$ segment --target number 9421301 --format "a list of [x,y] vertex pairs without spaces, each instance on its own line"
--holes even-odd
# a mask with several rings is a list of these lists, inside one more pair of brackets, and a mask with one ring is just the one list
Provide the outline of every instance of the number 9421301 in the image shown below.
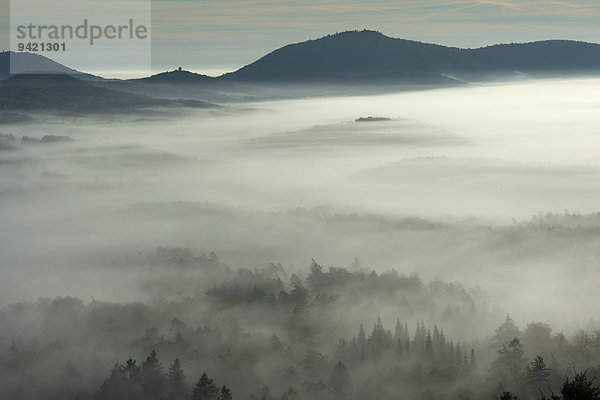
[[66,43],[61,43],[39,42],[41,43],[35,42],[29,42],[27,43],[18,43],[18,51],[43,52],[53,52],[66,51]]

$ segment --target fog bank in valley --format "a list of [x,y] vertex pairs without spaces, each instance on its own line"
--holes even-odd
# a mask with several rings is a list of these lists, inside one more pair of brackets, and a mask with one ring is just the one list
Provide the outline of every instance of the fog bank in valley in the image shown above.
[[[65,315],[72,311],[81,337],[100,331],[108,318],[122,328],[118,346],[104,338],[96,344],[108,351],[93,356],[106,369],[119,357],[143,357],[158,342],[167,356],[179,357],[176,332],[190,343],[213,343],[205,355],[187,356],[194,377],[217,362],[216,377],[241,391],[248,379],[271,380],[285,349],[298,335],[297,354],[315,348],[351,363],[357,356],[351,342],[361,324],[378,334],[378,315],[391,333],[398,317],[410,323],[423,319],[431,330],[442,324],[457,343],[481,350],[481,359],[489,363],[497,353],[486,344],[508,312],[533,344],[537,325],[525,329],[531,321],[551,323],[554,331],[576,336],[579,329],[597,329],[598,311],[593,301],[600,288],[596,265],[600,251],[600,164],[600,79],[568,79],[532,81],[368,96],[305,99],[239,104],[215,110],[189,110],[177,116],[162,112],[110,117],[50,117],[27,123],[0,125],[0,317],[10,322],[2,333],[0,352],[7,351],[18,336],[28,343],[48,328],[44,313],[73,322]],[[229,376],[219,348],[222,336],[256,349],[268,344],[279,350],[248,376]],[[50,326],[67,354],[55,357],[86,364],[86,341],[63,342],[63,327]],[[306,375],[311,382],[327,379],[337,360],[323,361],[312,353]],[[548,351],[563,339],[548,334],[548,347],[538,351],[568,364],[569,354]],[[90,363],[81,374],[94,386],[100,380]],[[126,322],[139,317],[141,326],[156,329],[145,334]],[[460,349],[458,357],[443,358],[448,365],[462,361]],[[221,332],[193,330],[201,326],[216,326]],[[348,347],[334,344],[341,337],[348,338]],[[405,334],[403,325],[393,336],[396,341]],[[360,373],[358,367],[349,374],[354,381]],[[446,348],[439,335],[435,347]],[[74,296],[61,303],[55,296]],[[527,356],[536,356],[529,346]]]

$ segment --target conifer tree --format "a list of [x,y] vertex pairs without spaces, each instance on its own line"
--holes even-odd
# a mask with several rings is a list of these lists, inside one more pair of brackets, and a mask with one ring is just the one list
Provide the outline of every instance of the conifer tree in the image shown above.
[[221,392],[218,398],[218,400],[232,400],[232,394],[230,390],[225,386],[223,386],[221,390]]
[[399,317],[396,324],[393,338],[396,343],[399,339],[403,338],[403,328],[400,322]]
[[428,360],[431,360],[433,356],[433,345],[431,333],[428,329],[427,333],[424,352],[425,356]]
[[167,400],[183,400],[189,397],[187,384],[186,383],[184,371],[181,367],[180,362],[177,357],[173,362],[168,369],[166,381],[167,393]]
[[594,383],[594,379],[587,379],[587,371],[581,373],[576,373],[572,380],[567,377],[564,382],[561,391],[564,400],[600,400],[600,386],[595,384]]
[[521,334],[520,330],[514,323],[513,319],[507,313],[504,323],[497,328],[495,333],[493,337],[494,342],[499,345],[505,345],[509,344],[512,340],[516,338],[520,338]]
[[527,367],[527,379],[530,384],[537,388],[545,383],[548,379],[550,375],[550,369],[547,367],[543,357],[538,355]]
[[505,387],[517,388],[520,390],[524,389],[524,382],[525,362],[523,349],[519,339],[514,338],[510,343],[509,346],[503,346],[502,350],[497,351],[499,355],[497,359],[493,361],[490,372],[495,379],[500,379]]
[[140,378],[143,392],[147,399],[160,399],[163,395],[165,383],[165,374],[161,363],[154,349],[152,351],[142,363],[140,370]]
[[213,380],[209,378],[205,371],[199,380],[196,384],[193,390],[192,400],[216,400],[219,394],[217,386],[214,384]]
[[112,368],[110,376],[102,383],[95,396],[95,400],[107,400],[120,399],[124,397],[127,383],[127,378],[123,366],[117,363]]

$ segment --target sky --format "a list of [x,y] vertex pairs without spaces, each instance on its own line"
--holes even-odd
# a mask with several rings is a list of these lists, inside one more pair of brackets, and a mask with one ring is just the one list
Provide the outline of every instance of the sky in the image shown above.
[[[366,1],[346,0],[273,1],[269,0],[224,0],[214,1],[192,0],[154,0],[152,4],[152,70],[157,71],[173,69],[181,65],[186,69],[214,75],[239,68],[284,45],[347,30],[362,29],[377,30],[389,36],[462,47],[478,47],[491,44],[549,39],[567,39],[600,42],[600,2],[596,0],[377,0]],[[0,18],[0,48],[8,48],[9,0],[0,0],[2,11]]]

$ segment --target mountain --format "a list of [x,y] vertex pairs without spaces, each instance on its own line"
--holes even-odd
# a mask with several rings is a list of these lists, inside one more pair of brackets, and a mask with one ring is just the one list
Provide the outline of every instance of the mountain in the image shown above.
[[389,38],[375,31],[351,31],[328,36],[318,39],[285,46],[232,73],[224,75],[223,79],[247,81],[325,80],[377,78],[388,78],[418,75],[429,77],[434,76],[436,60],[450,54],[445,47]]
[[101,80],[102,78],[94,75],[81,72],[65,66],[41,55],[29,53],[18,53],[7,51],[0,53],[0,80],[14,76],[10,73],[12,61],[14,67],[21,73],[38,74],[67,74],[76,76],[82,79],[93,80]]
[[[524,73],[561,75],[573,73],[600,73],[600,44],[560,40],[553,40],[519,44],[503,44],[474,49],[463,49],[388,37],[379,32],[364,30],[344,32],[285,46],[234,72],[215,78],[179,69],[165,72],[141,79],[105,81],[109,87],[128,86],[128,90],[145,91],[144,84],[161,84],[165,86],[189,86],[243,82],[265,83],[270,82],[327,82],[331,83],[400,82],[438,84],[451,82],[450,76],[465,78],[477,75]],[[72,74],[82,79],[99,81],[103,78],[74,70],[42,56],[28,53],[2,52],[0,56],[0,79],[10,78],[10,58],[27,71]],[[125,81],[136,86],[124,85]]]
[[348,81],[373,81],[396,80],[431,81],[449,75],[523,72],[530,73],[558,72],[562,73],[583,72],[600,72],[600,44],[558,40],[518,44],[505,44],[476,49],[462,49],[388,37],[378,32],[365,30],[361,31],[350,31],[285,46],[234,72],[224,75],[221,79],[235,81]]
[[527,73],[546,72],[579,73],[600,73],[600,44],[561,40],[548,40],[535,42],[518,44],[503,44],[468,50],[460,49],[456,58],[445,64],[441,64],[445,70],[452,72],[487,72],[506,71],[511,72],[515,71]]
[[152,107],[189,107],[198,108],[217,107],[216,105],[196,100],[162,99],[96,86],[89,82],[78,79],[71,75],[59,74],[26,74],[24,75],[17,75],[0,82],[0,110],[7,111],[57,111],[67,113],[80,113],[127,112]]
[[[197,105],[207,104],[204,100],[219,103],[327,95],[346,95],[391,92],[413,89],[463,85],[467,82],[479,80],[490,80],[524,74],[535,77],[548,76],[557,77],[580,74],[600,74],[600,44],[555,40],[518,44],[503,44],[474,49],[463,49],[388,37],[379,32],[364,30],[340,33],[285,46],[234,72],[215,78],[179,69],[160,73],[146,78],[123,80],[101,78],[79,72],[41,56],[25,53],[0,53],[0,78],[9,78],[10,57],[15,57],[32,71],[59,71],[78,78],[77,83],[64,77],[34,76],[0,80],[0,84],[8,82],[19,89],[2,89],[0,104],[6,107],[27,107],[26,92],[35,89],[39,91],[62,82],[66,87],[60,99],[50,92],[45,99],[33,98],[29,107],[81,109],[89,102],[102,109],[117,109],[121,103],[124,108],[141,107],[154,104],[181,104],[181,98],[198,100]],[[84,80],[89,83],[85,87],[77,86]],[[102,103],[98,97],[92,102],[94,96],[101,96],[106,100]],[[56,99],[56,103],[49,102],[50,98]]]

